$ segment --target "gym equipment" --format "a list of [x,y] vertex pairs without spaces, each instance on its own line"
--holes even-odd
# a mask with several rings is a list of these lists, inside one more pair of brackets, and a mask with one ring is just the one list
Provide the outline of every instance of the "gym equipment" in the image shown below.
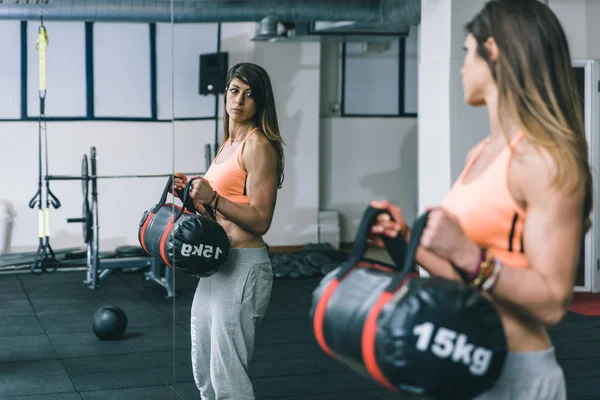
[[413,227],[408,247],[401,236],[394,239],[384,238],[387,251],[399,268],[390,268],[362,261],[366,246],[367,236],[375,219],[382,211],[368,207],[362,218],[351,257],[323,279],[313,293],[313,303],[310,314],[316,339],[321,348],[329,355],[360,374],[368,377],[394,392],[443,399],[470,399],[493,387],[501,372],[507,352],[506,338],[501,321],[493,304],[478,291],[465,284],[438,277],[420,278],[416,271],[414,259],[422,232],[427,222],[428,212],[418,218]]
[[128,321],[126,313],[120,308],[112,305],[108,305],[102,307],[96,311],[92,319],[92,329],[95,335],[101,340],[116,340],[122,337],[127,327]]
[[[48,181],[57,180],[81,180],[84,182],[84,186],[90,182],[96,179],[111,179],[140,178],[157,178],[168,177],[173,174],[138,174],[116,175],[97,175],[93,173],[86,175],[83,174],[79,176],[73,175],[46,175],[44,179]],[[183,174],[190,175],[202,175],[205,173],[190,172],[186,172]]]
[[31,273],[43,272],[56,271],[57,264],[56,255],[49,242],[50,233],[50,229],[49,225],[50,221],[49,212],[51,206],[57,209],[61,207],[61,203],[51,191],[47,180],[45,187],[46,195],[44,208],[42,201],[42,131],[44,135],[45,165],[46,171],[48,171],[47,130],[45,111],[46,85],[46,48],[48,44],[48,34],[41,18],[36,46],[39,56],[39,97],[40,113],[38,123],[38,188],[36,193],[30,201],[28,206],[32,209],[37,206],[38,210],[38,230],[39,242],[37,252],[34,260],[31,266]]
[[[147,253],[176,271],[199,278],[213,275],[228,258],[230,244],[228,236],[216,219],[197,214],[193,202],[190,204],[189,192],[193,179],[188,182],[183,193],[179,194],[183,204],[183,208],[166,202],[168,193],[173,183],[173,177],[170,176],[158,203],[144,212],[140,222],[139,233],[139,242]],[[173,216],[173,209],[177,210]],[[211,210],[207,209],[209,216]]]
[[[83,237],[84,243],[88,243],[91,241],[93,234],[92,228],[93,224],[93,216],[90,207],[88,199],[89,189],[89,181],[86,180],[82,180],[82,191],[84,199],[82,205],[82,218],[68,218],[67,221],[69,223],[78,222],[82,223],[82,227]],[[83,154],[81,169],[83,176],[87,176],[89,171],[88,168],[88,160],[87,155]]]
[[329,272],[339,266],[341,257],[344,261],[347,257],[344,252],[337,252],[335,248],[327,243],[316,244],[310,243],[303,246],[301,252],[297,253],[272,253],[270,256],[273,268],[274,277],[278,279],[288,278],[289,279],[297,279],[305,277],[309,278],[313,277],[326,275],[325,271]]
[[91,241],[93,234],[93,217],[87,197],[85,197],[82,206],[82,218],[68,218],[66,222],[71,223],[77,222],[78,223],[82,223],[82,229],[83,235],[82,235],[84,243],[88,243]]
[[[54,271],[78,271],[83,270],[88,273],[84,282],[90,289],[96,289],[102,280],[109,276],[115,269],[132,270],[143,268],[148,268],[144,279],[153,281],[167,290],[167,298],[175,297],[172,270],[167,268],[154,258],[150,257],[138,246],[124,246],[113,252],[101,252],[99,248],[98,199],[97,178],[129,178],[167,176],[172,175],[136,175],[102,176],[97,175],[97,155],[96,148],[91,146],[89,158],[86,154],[82,158],[80,176],[64,176],[54,177],[47,174],[45,178],[47,183],[53,179],[62,180],[81,180],[83,197],[82,216],[77,218],[67,218],[68,223],[82,223],[83,240],[86,245],[86,258],[80,252],[76,258],[70,255],[54,257],[53,262],[56,267]],[[30,255],[24,254],[18,257],[0,257],[0,273],[18,272],[18,266],[33,261]],[[64,249],[56,252],[62,254],[74,249]],[[199,175],[204,173],[188,173]]]
[[115,252],[117,256],[122,257],[138,257],[143,256],[147,255],[146,254],[142,247],[136,246],[130,246],[124,245],[126,246],[120,246],[115,249]]
[[[88,159],[87,155],[85,154],[84,154],[82,159],[81,170],[81,176],[89,176]],[[83,180],[82,178],[82,192],[84,199],[87,199],[89,192],[89,180]]]
[[[21,252],[19,253],[9,253],[0,255],[0,274],[7,274],[17,272],[15,271],[20,271],[25,268],[29,270],[32,263],[36,261],[37,252]],[[54,251],[56,259],[59,263],[66,258],[70,257],[69,253],[81,251],[82,250],[78,247],[59,249]]]
[[283,253],[285,254],[276,254],[272,255],[271,259],[274,277],[279,279],[288,277],[289,274],[293,267],[290,264],[290,259],[292,255]]

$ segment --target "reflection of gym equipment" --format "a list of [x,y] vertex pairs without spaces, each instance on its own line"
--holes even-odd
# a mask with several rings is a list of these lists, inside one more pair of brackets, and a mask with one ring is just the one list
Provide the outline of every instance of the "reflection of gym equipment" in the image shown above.
[[[117,248],[113,257],[103,257],[99,249],[98,197],[97,179],[139,178],[150,177],[167,177],[171,174],[101,176],[97,175],[97,160],[95,147],[91,147],[89,160],[85,153],[82,159],[81,176],[47,176],[45,180],[81,180],[83,196],[82,214],[81,218],[68,218],[67,223],[82,223],[83,239],[87,246],[87,276],[84,282],[92,289],[96,288],[101,281],[111,274],[114,269],[133,269],[149,267],[149,271],[145,273],[146,280],[151,280],[165,288],[169,297],[174,296],[173,281],[173,271],[155,258],[149,256],[138,246],[122,246]],[[78,263],[78,260],[66,261],[62,264]],[[200,175],[203,173],[186,173],[186,175]],[[88,197],[91,193],[91,204]]]
[[[17,253],[0,255],[0,274],[18,272],[21,266],[31,265],[31,272],[35,272],[35,267],[41,267],[41,272],[60,271],[87,271],[85,282],[91,290],[99,287],[99,282],[111,274],[114,269],[135,270],[145,268],[150,268],[145,274],[145,278],[158,284],[167,290],[167,297],[174,297],[173,278],[173,270],[147,254],[138,246],[118,246],[114,251],[102,252],[99,247],[98,198],[97,179],[168,177],[172,174],[123,175],[103,176],[97,175],[97,160],[95,147],[90,148],[90,157],[84,154],[81,166],[81,175],[67,176],[59,176],[45,175],[46,185],[52,180],[80,180],[82,184],[83,201],[80,218],[67,218],[67,223],[82,223],[82,238],[87,248],[70,248],[53,251],[50,247],[49,234],[44,237],[40,235],[40,243],[37,253]],[[186,173],[186,175],[202,175],[205,173]],[[40,192],[35,196],[41,198]]]
[[38,123],[38,189],[36,193],[29,203],[29,207],[33,209],[37,206],[38,210],[38,230],[39,242],[37,252],[31,266],[31,272],[35,273],[38,268],[43,272],[47,272],[47,266],[56,268],[56,255],[49,243],[50,230],[49,225],[49,214],[51,205],[56,209],[60,208],[61,204],[51,191],[47,180],[45,187],[45,207],[43,203],[42,172],[42,131],[44,135],[45,165],[48,172],[47,140],[47,131],[45,111],[46,85],[45,63],[46,59],[46,49],[48,42],[48,34],[42,20],[38,32],[38,40],[36,44],[36,49],[39,54],[39,97],[40,113]]
[[120,308],[116,306],[108,305],[97,310],[92,319],[92,329],[95,335],[101,340],[116,340],[121,338],[127,328],[128,320],[126,313]]

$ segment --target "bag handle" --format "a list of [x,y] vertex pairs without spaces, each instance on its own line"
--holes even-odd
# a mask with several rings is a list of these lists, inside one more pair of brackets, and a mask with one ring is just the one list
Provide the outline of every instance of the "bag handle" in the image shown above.
[[[351,253],[343,268],[339,272],[338,277],[342,277],[349,269],[362,260],[367,249],[368,237],[370,231],[377,218],[381,214],[388,212],[375,208],[369,205],[364,212],[356,234],[353,248]],[[406,241],[402,235],[399,235],[394,238],[390,238],[386,236],[382,236],[386,250],[392,259],[395,265],[399,268],[404,263],[406,248]]]
[[[179,197],[183,203],[184,207],[183,206],[179,213],[175,218],[176,221],[183,213],[185,207],[189,211],[195,214],[196,212],[196,208],[193,200],[189,194],[192,182],[198,178],[195,178],[188,181],[185,188],[177,191]],[[208,214],[211,219],[216,221],[216,214],[212,207],[207,205],[203,205]]]
[[[193,201],[189,195],[191,184],[194,179],[190,179],[187,184],[185,188],[177,190],[177,195],[182,200],[183,206],[179,212],[175,217],[174,220],[177,220],[183,213],[185,208],[192,213],[196,214],[196,209]],[[172,186],[174,177],[172,174],[168,179],[160,199],[158,203],[152,208],[152,212],[155,213],[166,203],[167,197]],[[205,208],[209,215],[211,219],[216,220],[216,215],[211,206],[205,205]]]
[[413,224],[411,231],[411,237],[406,252],[404,260],[402,264],[397,264],[398,266],[402,265],[401,269],[401,273],[394,277],[384,291],[392,292],[396,291],[398,287],[409,273],[416,272],[415,256],[419,246],[422,234],[427,224],[429,215],[429,210],[420,215]]
[[166,203],[168,194],[171,187],[173,183],[173,177],[171,174],[168,179],[160,199],[158,203],[153,207],[151,211],[155,213]]

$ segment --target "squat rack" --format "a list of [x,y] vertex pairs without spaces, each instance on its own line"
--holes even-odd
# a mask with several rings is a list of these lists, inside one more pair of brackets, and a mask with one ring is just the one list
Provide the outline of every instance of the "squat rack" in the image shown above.
[[[172,174],[101,175],[97,175],[97,151],[93,145],[90,149],[89,163],[87,154],[83,155],[81,166],[81,175],[45,175],[45,181],[60,180],[81,180],[83,197],[82,216],[77,218],[68,218],[67,223],[82,223],[83,229],[83,238],[87,248],[87,271],[85,283],[91,289],[98,287],[100,282],[107,277],[116,269],[139,268],[149,267],[149,271],[145,273],[146,279],[156,282],[167,290],[167,297],[174,297],[173,278],[173,270],[162,263],[156,258],[149,256],[143,256],[108,258],[101,258],[99,248],[98,188],[97,183],[98,179],[147,178],[168,177]],[[204,175],[204,173],[192,172],[185,175]],[[36,262],[32,265],[32,269],[40,262]],[[88,198],[91,193],[91,204]],[[45,254],[45,252],[38,252],[38,254]],[[62,261],[62,263],[69,263],[69,261]]]

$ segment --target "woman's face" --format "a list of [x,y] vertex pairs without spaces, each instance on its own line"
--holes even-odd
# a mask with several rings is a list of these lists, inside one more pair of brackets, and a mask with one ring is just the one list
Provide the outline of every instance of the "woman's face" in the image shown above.
[[467,104],[472,105],[480,105],[485,104],[485,99],[486,95],[489,91],[490,87],[496,85],[488,64],[477,52],[477,42],[473,35],[468,34],[464,43],[465,54],[461,73],[464,92],[464,99]]
[[235,122],[240,123],[253,118],[256,112],[256,105],[252,93],[251,88],[241,80],[234,78],[230,83],[227,89],[226,102],[226,110],[230,119]]

